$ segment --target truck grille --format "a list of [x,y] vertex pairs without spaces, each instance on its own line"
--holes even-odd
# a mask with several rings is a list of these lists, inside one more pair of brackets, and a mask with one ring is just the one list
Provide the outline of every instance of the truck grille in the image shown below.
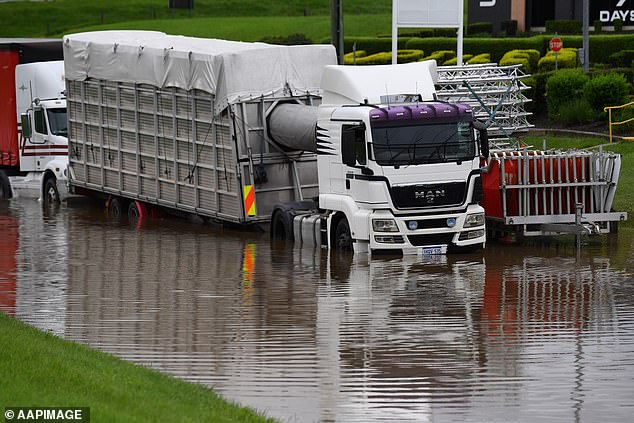
[[455,233],[441,233],[439,234],[431,234],[413,235],[409,235],[408,238],[409,242],[414,246],[444,245],[451,245]]
[[421,208],[442,206],[459,205],[463,203],[466,195],[466,182],[455,182],[453,183],[406,186],[401,186],[393,187],[391,193],[393,203],[397,209],[412,208]]

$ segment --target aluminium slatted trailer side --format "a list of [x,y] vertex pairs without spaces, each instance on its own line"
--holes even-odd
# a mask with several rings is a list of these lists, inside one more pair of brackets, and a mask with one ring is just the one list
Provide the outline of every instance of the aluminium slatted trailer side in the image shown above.
[[274,46],[258,43],[242,43],[169,36],[161,33],[137,31],[76,34],[65,39],[66,78],[69,110],[70,186],[236,223],[262,222],[269,219],[274,204],[318,196],[316,154],[304,151],[289,151],[269,139],[265,116],[280,102],[314,105],[319,103],[320,67],[337,62],[330,46]]

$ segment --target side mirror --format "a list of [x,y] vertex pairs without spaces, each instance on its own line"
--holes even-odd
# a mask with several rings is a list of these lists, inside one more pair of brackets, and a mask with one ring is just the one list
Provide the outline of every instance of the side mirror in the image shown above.
[[21,121],[22,135],[25,138],[30,138],[32,133],[29,116],[28,114],[21,114],[20,117]]
[[488,139],[488,134],[486,126],[482,122],[475,120],[473,124],[474,127],[479,133],[480,149],[482,156],[487,157],[489,156],[490,151]]

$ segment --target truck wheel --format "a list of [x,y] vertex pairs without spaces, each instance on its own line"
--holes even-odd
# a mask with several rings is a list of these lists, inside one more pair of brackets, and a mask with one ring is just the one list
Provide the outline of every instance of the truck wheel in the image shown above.
[[59,194],[56,183],[56,179],[54,177],[50,177],[46,179],[44,186],[43,199],[43,203],[44,207],[48,207],[60,204],[60,199]]
[[353,251],[352,242],[352,238],[350,230],[349,225],[346,218],[342,218],[337,224],[335,232],[335,248],[341,251]]
[[108,214],[112,217],[116,219],[120,219],[124,214],[126,210],[125,205],[126,205],[123,199],[115,196],[110,196],[108,203]]
[[272,239],[283,240],[287,240],[292,241],[294,237],[293,236],[293,226],[291,217],[289,213],[282,210],[278,210],[274,212],[271,221],[270,234]]
[[0,199],[7,199],[11,198],[12,195],[10,183],[8,178],[5,172],[0,170]]

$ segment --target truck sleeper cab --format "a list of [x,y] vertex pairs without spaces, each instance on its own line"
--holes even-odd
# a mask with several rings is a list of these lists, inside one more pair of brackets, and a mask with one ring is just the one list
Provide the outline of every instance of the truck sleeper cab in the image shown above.
[[[352,248],[356,251],[437,254],[464,249],[474,250],[485,246],[484,209],[478,204],[481,199],[480,155],[488,154],[485,131],[476,132],[473,114],[468,105],[433,102],[419,102],[389,106],[375,106],[341,107],[333,110],[318,123],[317,132],[320,195],[319,208],[328,212],[329,245],[333,247]],[[335,150],[337,134],[340,134],[340,153]]]

